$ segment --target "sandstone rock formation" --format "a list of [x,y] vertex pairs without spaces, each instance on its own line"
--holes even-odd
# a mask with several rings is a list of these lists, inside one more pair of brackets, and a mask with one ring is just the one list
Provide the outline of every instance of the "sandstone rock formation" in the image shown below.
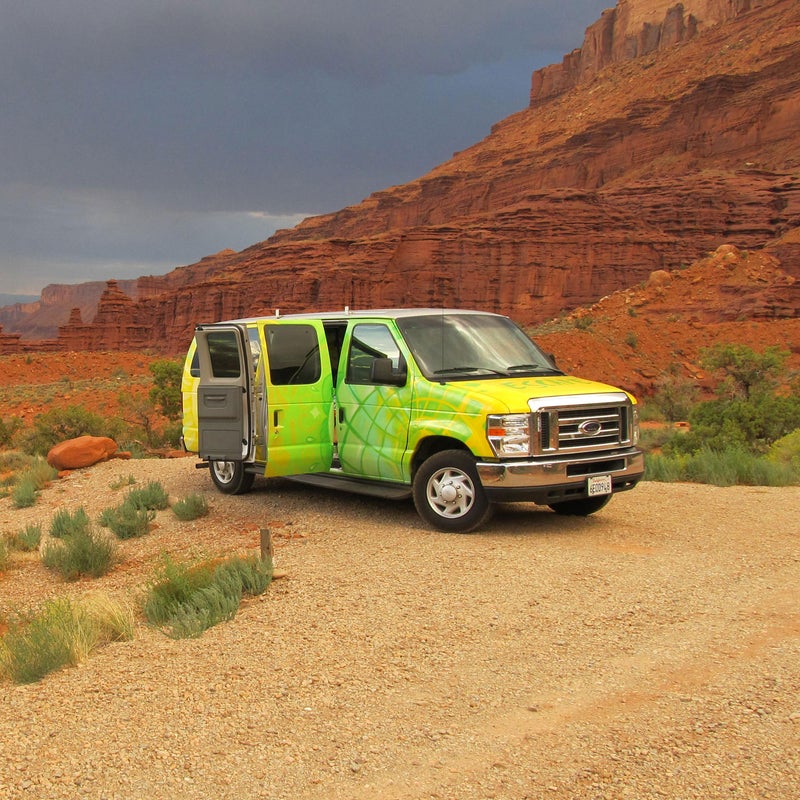
[[47,454],[47,460],[48,464],[59,471],[82,468],[113,458],[130,458],[130,453],[118,450],[117,442],[110,438],[85,435],[61,442],[53,447]]
[[[475,307],[507,313],[524,324],[540,322],[646,280],[655,270],[680,270],[726,242],[744,250],[767,250],[788,276],[800,277],[800,4],[793,0],[686,0],[681,5],[658,0],[622,0],[589,29],[581,49],[533,77],[532,105],[494,126],[490,135],[417,180],[373,194],[358,205],[306,221],[238,253],[228,251],[160,277],[141,278],[124,301],[122,286],[108,282],[95,317],[76,317],[59,328],[59,346],[98,349],[113,347],[147,348],[176,353],[185,350],[197,323],[263,313],[375,306],[420,305]],[[796,292],[785,302],[758,301],[758,314],[800,315]],[[741,299],[732,293],[730,314],[750,314],[756,307],[735,307]]]

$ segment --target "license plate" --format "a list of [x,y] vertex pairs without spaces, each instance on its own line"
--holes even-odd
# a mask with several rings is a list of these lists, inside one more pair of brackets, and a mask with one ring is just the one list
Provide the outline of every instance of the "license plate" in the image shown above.
[[603,475],[601,476],[595,476],[587,478],[587,492],[589,496],[598,496],[612,494],[612,484],[610,475]]

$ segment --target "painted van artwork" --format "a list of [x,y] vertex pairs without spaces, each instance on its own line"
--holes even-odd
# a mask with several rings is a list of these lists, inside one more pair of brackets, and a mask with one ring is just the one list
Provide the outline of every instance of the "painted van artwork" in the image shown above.
[[318,487],[335,488],[391,499],[412,499],[422,520],[441,531],[470,532],[487,522],[494,503],[522,501],[546,505],[558,513],[584,516],[602,509],[614,493],[633,488],[644,474],[644,456],[638,448],[638,412],[635,398],[618,388],[564,374],[509,317],[485,312],[448,309],[345,310],[337,313],[279,315],[199,325],[187,354],[182,381],[184,448],[198,455],[219,490],[232,495],[249,491],[256,476],[283,476]]

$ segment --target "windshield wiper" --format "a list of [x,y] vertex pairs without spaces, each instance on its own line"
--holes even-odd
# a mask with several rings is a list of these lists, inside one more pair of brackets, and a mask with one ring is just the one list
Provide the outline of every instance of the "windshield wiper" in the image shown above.
[[554,367],[550,367],[536,364],[520,364],[516,365],[513,365],[506,368],[508,372],[523,371],[529,371],[544,374],[564,374],[562,371]]
[[436,375],[455,374],[478,372],[487,372],[498,375],[507,376],[506,372],[487,367],[473,366],[460,366],[458,367],[450,367],[437,370],[432,374]]

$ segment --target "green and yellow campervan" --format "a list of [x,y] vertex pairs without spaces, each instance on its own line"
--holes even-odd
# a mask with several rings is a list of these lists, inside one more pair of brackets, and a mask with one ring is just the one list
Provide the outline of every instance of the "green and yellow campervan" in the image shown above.
[[493,501],[533,501],[561,513],[586,515],[601,509],[615,492],[632,488],[643,477],[644,459],[639,449],[636,401],[621,389],[566,375],[506,316],[474,311],[430,309],[401,309],[262,317],[199,325],[186,358],[183,380],[183,445],[209,465],[212,480],[221,491],[234,494],[249,490],[255,476],[285,476],[311,484],[400,499],[412,497],[421,517],[439,530],[463,532],[474,530],[488,518]]

